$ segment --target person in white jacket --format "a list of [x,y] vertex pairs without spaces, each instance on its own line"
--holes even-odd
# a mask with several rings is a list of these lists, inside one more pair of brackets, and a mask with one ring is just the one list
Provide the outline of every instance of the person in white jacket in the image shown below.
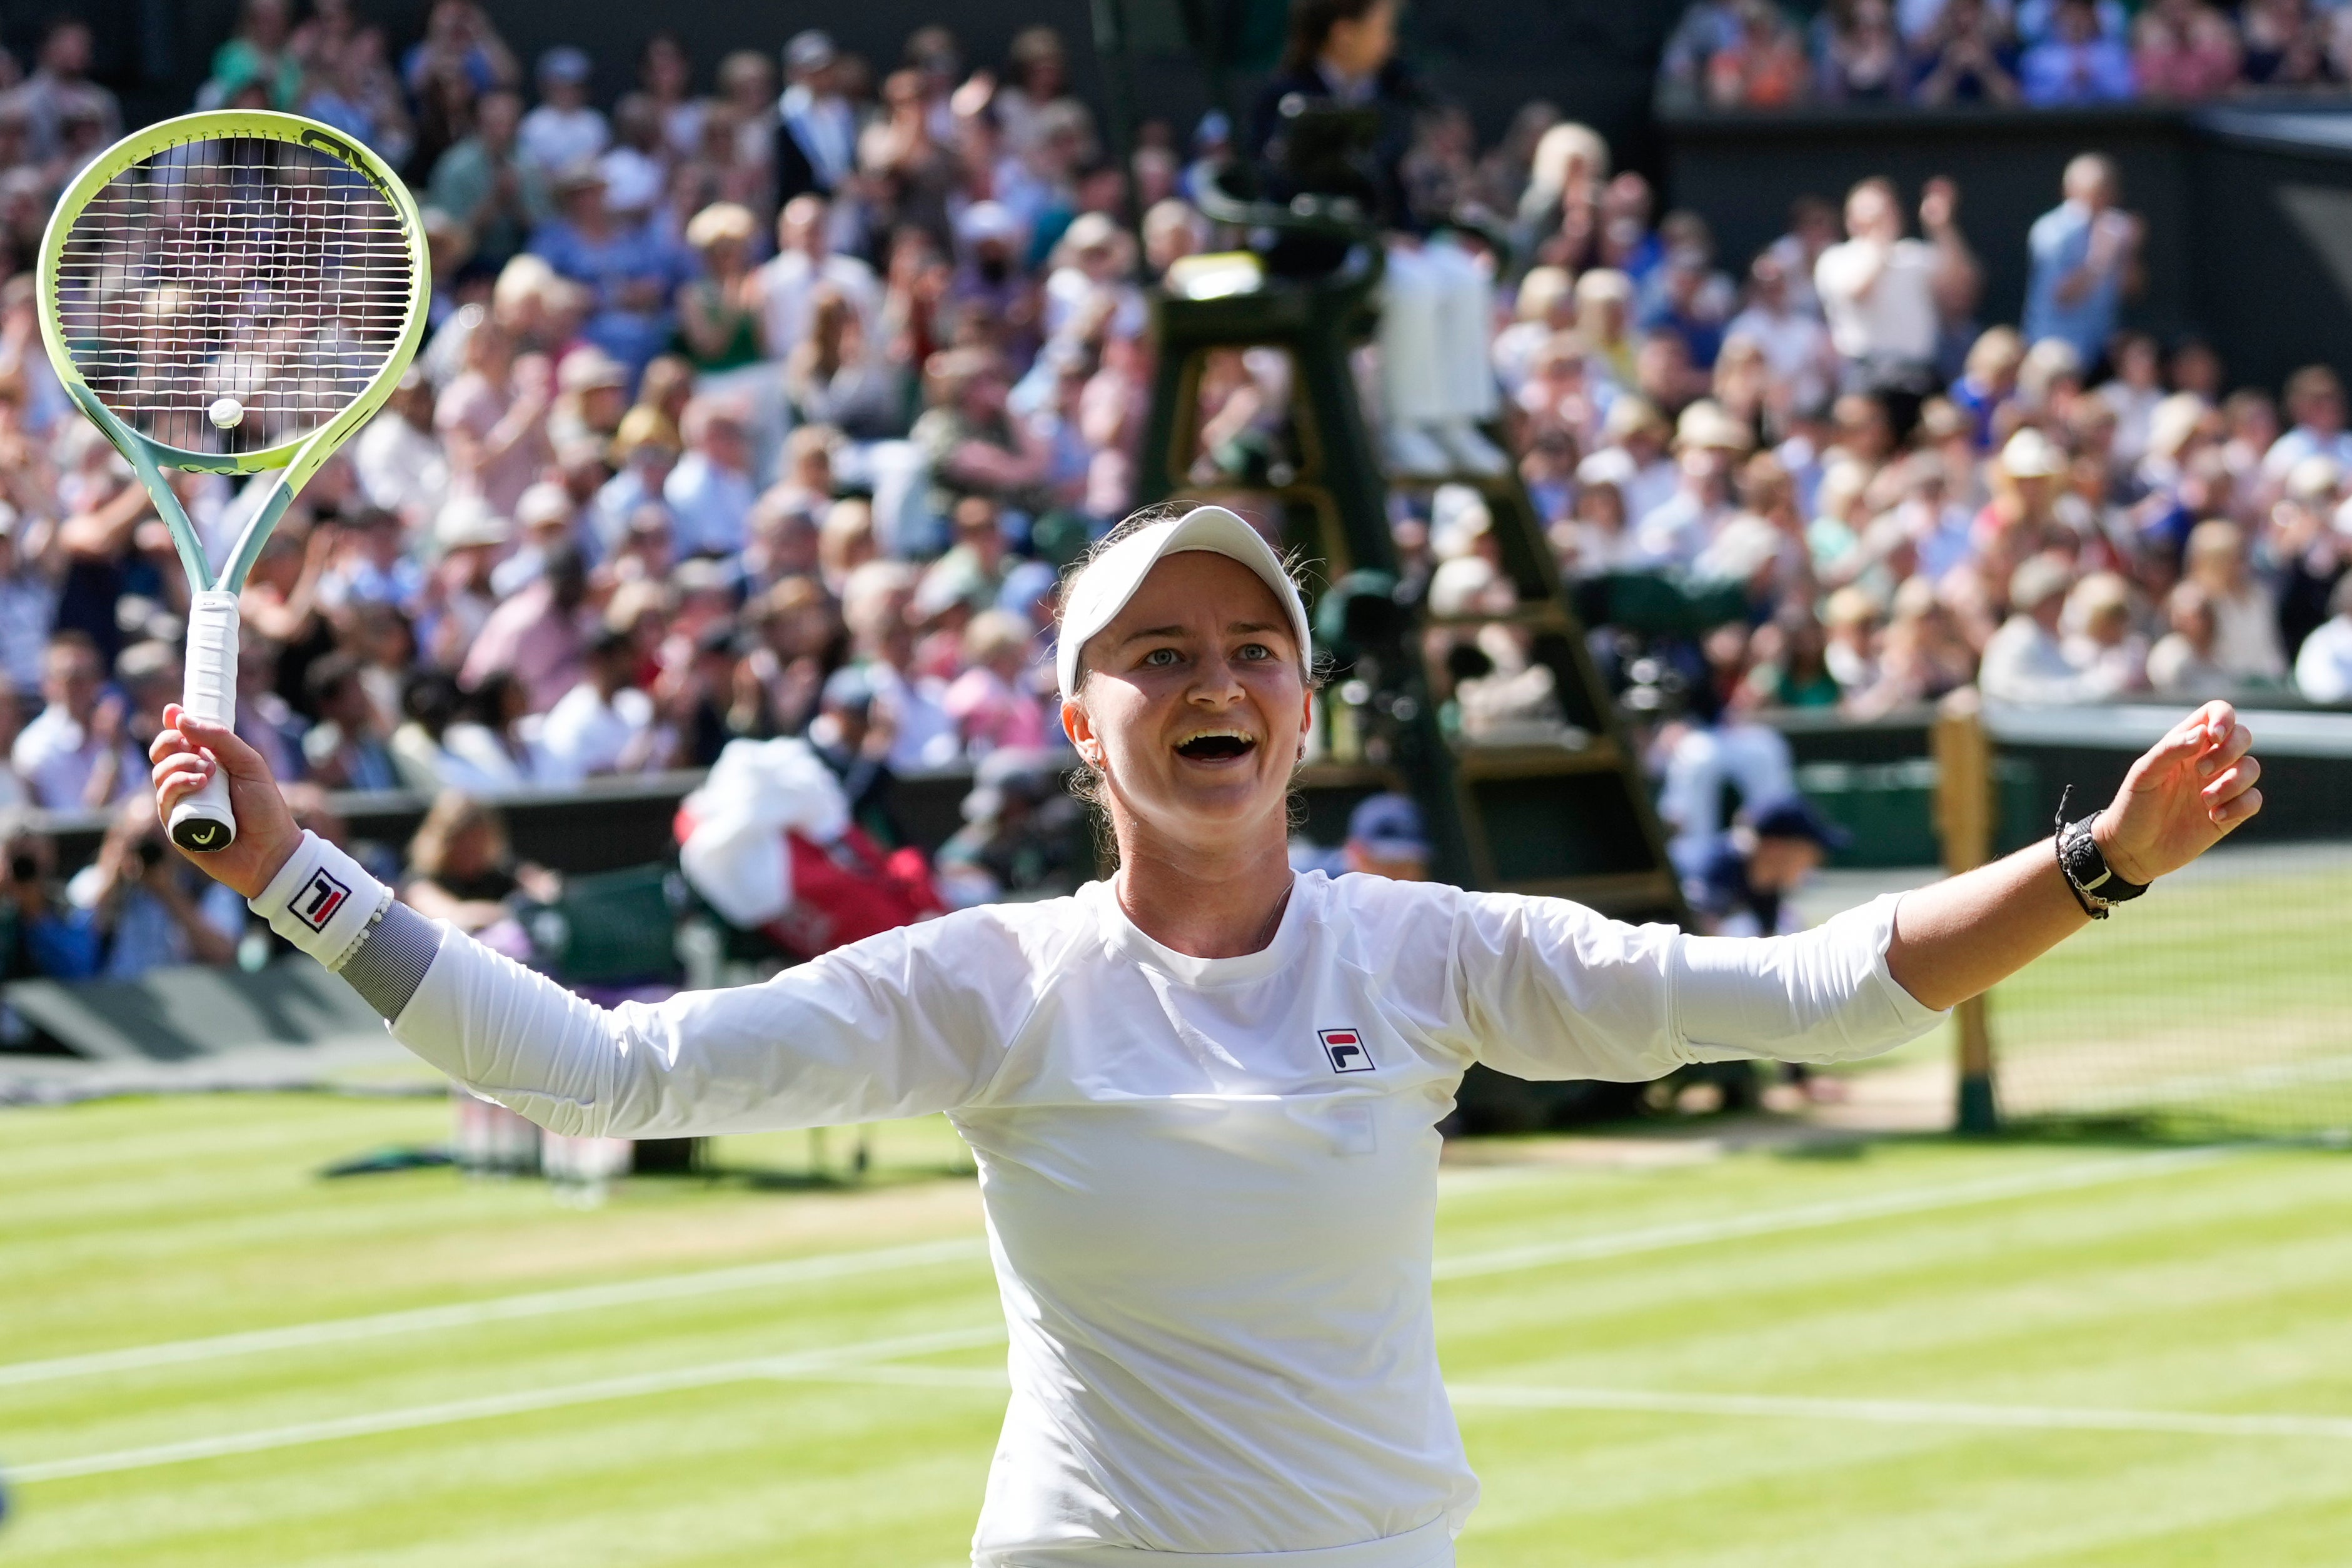
[[[1067,899],[970,909],[845,946],[759,985],[602,1009],[405,908],[339,850],[296,828],[255,752],[173,707],[152,751],[162,810],[225,766],[241,833],[205,867],[372,1002],[404,1043],[471,1089],[565,1134],[677,1137],[945,1112],[975,1152],[1010,1340],[1011,1400],[972,1550],[983,1568],[1127,1564],[1168,1552],[1198,1568],[1310,1563],[1317,1568],[1444,1568],[1477,1494],[1438,1371],[1430,1292],[1440,1125],[1474,1062],[1529,1078],[1650,1079],[1688,1062],[1761,1056],[1821,1063],[1891,1048],[2105,910],[2044,843],[1988,868],[1845,913],[1802,935],[1735,941],[1616,923],[1565,900],[1290,869],[1285,802],[1308,732],[1313,672],[1307,613],[1280,559],[1239,516],[1212,506],[1124,525],[1070,582],[1057,649],[1064,724],[1115,826],[1120,869]],[[2250,736],[2225,703],[2202,708],[2140,761],[2089,834],[2115,875],[2141,884],[2200,854],[2259,807]]]

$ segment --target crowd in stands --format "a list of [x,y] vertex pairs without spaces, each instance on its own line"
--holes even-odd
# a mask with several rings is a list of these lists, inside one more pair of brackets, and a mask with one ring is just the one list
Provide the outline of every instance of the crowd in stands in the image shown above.
[[[401,166],[423,200],[436,276],[430,341],[392,402],[309,486],[260,558],[244,596],[238,727],[320,814],[321,790],[397,787],[477,795],[711,763],[730,740],[805,736],[884,841],[892,774],[1000,760],[940,881],[959,902],[1075,881],[1076,864],[1022,848],[1058,731],[1050,647],[1059,573],[1130,508],[1148,393],[1147,291],[1174,263],[1222,242],[1189,198],[1233,132],[1147,123],[1123,165],[1071,89],[1066,40],[1038,26],[979,67],[946,27],[924,26],[881,68],[804,31],[782,54],[729,53],[706,81],[675,37],[649,37],[625,95],[593,100],[594,62],[568,47],[520,62],[475,0],[434,0],[422,40],[399,51],[346,0],[247,0],[199,101],[295,109],[338,124]],[[1395,184],[1423,230],[1467,202],[1515,217],[1507,258],[1470,231],[1447,240],[1492,274],[1498,420],[1570,584],[1640,574],[1730,611],[1701,635],[1603,631],[1613,669],[1666,668],[1704,713],[1799,705],[1878,715],[1979,681],[1994,700],[2048,703],[2286,689],[2328,703],[2352,699],[2352,445],[2342,384],[2318,365],[2270,392],[2230,385],[2213,352],[2127,329],[2145,237],[2103,158],[2080,158],[2030,236],[1969,236],[1950,182],[1906,194],[1880,180],[1795,205],[1787,233],[1753,258],[1718,257],[1702,215],[1671,210],[1591,132],[1538,103],[1485,151],[1459,110],[1423,105]],[[115,100],[88,79],[89,31],[64,22],[0,107],[0,805],[119,811],[121,826],[43,926],[29,902],[9,929],[8,972],[86,973],[217,955],[244,931],[242,911],[196,890],[154,834],[142,751],[179,684],[186,582],[129,467],[67,405],[34,331],[33,246],[60,184],[121,128]],[[1839,61],[1853,97],[1867,84],[1853,37],[1877,26],[1886,91],[1952,90],[1954,37],[1993,37],[1976,79],[2039,81],[2032,51],[2087,28],[2127,49],[2114,5],[1858,1],[1828,13],[1811,52],[1764,0],[1693,7],[1668,62],[1717,100],[1778,47],[1791,95]],[[1405,593],[1447,613],[1507,608],[1514,592],[1482,508],[1397,501]],[[1289,406],[1280,355],[1218,358],[1203,374],[1202,479],[1261,474]],[[2333,46],[2295,4],[2251,5],[2234,21],[2168,0],[2141,11],[2129,47],[2145,70],[2158,25],[2226,33],[2232,79],[2253,68],[2256,24],[2305,28],[2324,71]],[[2033,275],[2021,326],[1981,322],[1978,245],[2028,246]],[[240,495],[224,478],[187,474],[181,493],[205,531],[234,531]],[[453,910],[530,880],[502,865],[441,888]],[[47,880],[30,840],[13,847],[0,893]],[[1499,633],[1486,681],[1507,709],[1514,651]],[[435,841],[492,850],[496,834],[454,818]]]
[[2079,106],[2129,101],[2198,102],[2234,94],[2339,87],[2352,79],[2352,9],[2323,0],[2242,0],[2231,6],[2203,0],[2150,0],[2128,7],[2119,0],[1824,0],[1801,17],[1775,0],[1691,0],[1665,48],[1658,84],[1663,107],[1772,110],[1808,104],[1863,104]]

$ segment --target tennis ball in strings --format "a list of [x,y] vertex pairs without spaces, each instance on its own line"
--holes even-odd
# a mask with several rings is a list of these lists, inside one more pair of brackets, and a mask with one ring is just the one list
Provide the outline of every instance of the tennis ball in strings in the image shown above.
[[245,414],[243,403],[232,396],[221,396],[209,405],[208,416],[213,424],[223,430],[234,428],[241,423]]

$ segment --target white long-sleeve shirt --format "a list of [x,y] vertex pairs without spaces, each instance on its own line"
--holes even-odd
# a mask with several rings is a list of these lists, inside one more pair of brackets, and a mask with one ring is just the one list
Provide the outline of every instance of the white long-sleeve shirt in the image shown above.
[[1118,1549],[1196,1553],[1202,1568],[1240,1554],[1314,1550],[1316,1568],[1434,1568],[1477,1496],[1436,1363],[1430,1287],[1439,1133],[1463,1073],[1475,1062],[1528,1079],[1649,1079],[1687,1062],[1762,1056],[1823,1062],[1876,1053],[1920,1035],[1937,1019],[1888,974],[1895,899],[1881,900],[1797,937],[1741,942],[1615,923],[1569,902],[1318,872],[1301,876],[1271,945],[1245,957],[1202,961],[1165,949],[1127,921],[1104,883],[1063,900],[971,909],[839,949],[761,985],[600,1009],[448,930],[393,1029],[397,1038],[470,1088],[563,1133],[653,1137],[746,1131],[944,1111],[974,1150],[1011,1343],[1012,1397],[973,1549],[983,1568],[1131,1562]]

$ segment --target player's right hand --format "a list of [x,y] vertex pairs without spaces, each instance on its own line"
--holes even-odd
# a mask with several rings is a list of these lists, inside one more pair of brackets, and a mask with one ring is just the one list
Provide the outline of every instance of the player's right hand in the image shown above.
[[226,850],[186,857],[202,870],[249,900],[268,885],[301,840],[301,833],[262,756],[226,727],[202,721],[174,702],[163,709],[163,728],[149,748],[159,817],[166,821],[179,799],[206,784],[215,768],[226,768],[237,832],[235,841]]

